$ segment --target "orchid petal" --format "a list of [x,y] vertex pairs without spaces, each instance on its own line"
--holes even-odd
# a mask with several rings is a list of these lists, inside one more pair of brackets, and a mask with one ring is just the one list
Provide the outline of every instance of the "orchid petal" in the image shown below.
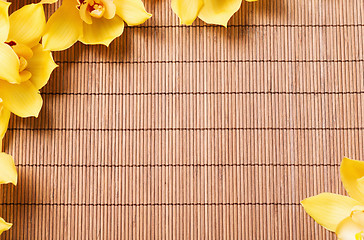
[[[15,185],[17,185],[17,173],[13,158],[9,155],[5,153],[0,152],[0,184],[4,184],[11,183]],[[1,231],[1,226],[0,228],[0,233]]]
[[0,217],[0,235],[5,231],[9,230],[12,226],[12,225],[11,223],[7,223],[4,219]]
[[111,43],[114,39],[122,34],[124,29],[124,22],[119,16],[115,16],[113,19],[109,19],[101,18],[100,19],[94,18],[92,24],[83,23],[83,35],[80,39],[80,41],[86,44],[103,44],[107,46]]
[[171,4],[172,8],[173,11],[179,16],[181,24],[191,25],[197,17],[205,1],[201,0],[172,0]]
[[30,80],[37,89],[40,89],[47,84],[48,81],[53,70],[58,66],[54,61],[52,55],[53,54],[49,51],[44,50],[41,44],[39,44],[32,48],[34,54],[32,58],[28,60],[28,65],[26,69],[32,74]]
[[[10,111],[5,108],[1,102],[0,105],[0,142],[3,138],[7,130],[10,117]],[[0,145],[0,151],[1,149],[1,143]]]
[[18,57],[11,47],[7,44],[3,43],[0,43],[0,79],[8,81],[10,83],[19,83],[21,80],[19,73],[20,62]]
[[113,0],[104,0],[102,1],[105,7],[105,12],[103,16],[104,17],[107,19],[111,19],[114,18],[114,17],[116,13],[116,7],[114,3],[113,4]]
[[321,193],[321,194],[308,198],[304,199],[301,203],[307,213],[318,223],[327,229],[331,231],[335,231],[339,223],[346,218],[350,216],[352,208],[357,205],[360,205],[360,203],[354,199],[344,196],[336,194],[330,193]]
[[78,9],[76,8],[77,2],[74,0],[65,0],[60,8],[51,16],[46,25],[45,32],[43,37],[42,42],[44,49],[48,50],[57,51],[64,50],[72,46],[82,35],[82,30],[83,22],[80,16]]
[[8,110],[21,117],[38,116],[42,106],[43,102],[38,90],[29,80],[20,84],[11,84],[5,81],[0,80],[0,97],[3,101],[3,104]]
[[26,45],[31,48],[37,44],[40,40],[45,28],[46,22],[45,16],[42,4],[31,4],[23,7],[11,14],[10,19],[10,30],[9,34],[8,39]]
[[364,203],[364,162],[362,161],[352,160],[348,158],[344,158],[342,161],[340,169],[341,178],[342,182],[350,197],[354,198],[355,199]]
[[10,25],[9,21],[8,10],[11,3],[4,1],[0,1],[0,42],[2,43],[6,41],[8,37],[9,29]]
[[361,226],[361,227],[364,231],[364,206],[360,205],[362,206],[356,206],[352,209],[351,218],[354,222]]
[[338,224],[336,231],[336,233],[339,239],[342,240],[352,240],[357,239],[358,234],[359,234],[364,230],[360,225],[356,223],[349,217],[346,218]]
[[241,5],[242,1],[243,0],[205,0],[204,3],[205,3],[201,10],[199,14],[199,18],[207,23],[221,25],[226,27],[227,23],[234,13],[238,11]]
[[145,9],[143,2],[140,0],[114,0],[114,3],[116,7],[116,14],[118,15],[130,26],[138,25],[143,23],[152,16],[152,15],[148,13]]

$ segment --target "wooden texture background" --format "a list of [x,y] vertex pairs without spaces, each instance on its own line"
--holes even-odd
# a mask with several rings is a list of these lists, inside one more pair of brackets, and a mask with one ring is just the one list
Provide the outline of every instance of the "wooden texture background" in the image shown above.
[[[154,16],[142,26],[126,28],[124,34],[107,48],[102,46],[85,46],[79,43],[66,51],[53,54],[59,66],[42,92],[45,103],[38,119],[23,119],[12,117],[10,127],[5,139],[5,150],[14,156],[19,171],[19,183],[17,187],[6,186],[2,192],[1,216],[15,225],[1,237],[5,239],[335,239],[335,236],[322,228],[306,215],[299,203],[304,198],[325,191],[345,194],[339,178],[339,165],[343,156],[364,160],[364,72],[364,0],[260,0],[256,3],[243,3],[241,9],[229,23],[229,28],[207,25],[198,20],[191,27],[181,26],[170,8],[170,0],[145,0],[146,7]],[[13,10],[31,1],[15,1],[12,6]],[[54,6],[46,6],[47,14],[54,10]]]

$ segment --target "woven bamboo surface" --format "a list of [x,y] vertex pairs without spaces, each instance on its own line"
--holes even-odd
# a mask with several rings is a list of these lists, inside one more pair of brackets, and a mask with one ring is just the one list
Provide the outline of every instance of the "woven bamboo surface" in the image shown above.
[[[231,19],[228,29],[196,21],[192,27],[180,26],[177,17],[171,12],[169,0],[145,0],[146,7],[154,16],[142,26],[126,28],[125,33],[107,48],[102,46],[85,46],[79,43],[67,51],[54,53],[55,60],[60,65],[42,92],[45,103],[38,119],[23,119],[12,117],[10,127],[5,139],[5,150],[14,156],[19,171],[19,183],[17,187],[6,186],[3,191],[1,217],[15,224],[11,230],[3,234],[3,239],[335,239],[334,235],[320,227],[306,215],[299,203],[303,198],[325,191],[345,194],[339,178],[339,165],[343,156],[364,160],[364,34],[364,0],[260,0],[256,3],[243,3],[241,10]],[[12,10],[31,1],[15,1]],[[55,8],[46,6],[48,14]]]

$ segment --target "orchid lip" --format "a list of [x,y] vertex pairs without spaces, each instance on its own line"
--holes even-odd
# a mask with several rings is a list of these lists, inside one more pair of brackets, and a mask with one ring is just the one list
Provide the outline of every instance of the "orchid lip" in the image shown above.
[[98,18],[102,18],[104,15],[106,11],[106,7],[103,2],[104,1],[98,0],[78,0],[78,3],[77,8],[80,12],[81,18],[87,23],[91,24],[92,22],[91,17]]

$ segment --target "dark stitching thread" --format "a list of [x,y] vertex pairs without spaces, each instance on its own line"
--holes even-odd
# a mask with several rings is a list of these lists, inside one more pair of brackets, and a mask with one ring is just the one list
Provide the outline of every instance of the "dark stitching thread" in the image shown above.
[[86,64],[141,64],[164,64],[197,63],[344,63],[363,62],[364,59],[358,59],[336,60],[281,60],[261,60],[248,59],[244,60],[167,60],[145,61],[55,61],[59,64],[81,64],[79,63]]
[[316,127],[310,128],[280,128],[258,127],[250,127],[244,128],[246,127],[226,128],[137,128],[131,129],[133,128],[127,129],[100,129],[78,128],[24,128],[18,127],[20,128],[8,128],[9,131],[81,131],[104,132],[136,132],[141,131],[139,132],[152,131],[246,131],[250,130],[255,131],[271,130],[276,131],[336,131],[359,130],[363,130],[364,127],[347,127],[339,128],[341,127],[325,128],[314,128]]
[[[356,23],[358,24],[321,24],[323,25],[315,24],[263,24],[251,24],[243,25],[233,24],[227,26],[230,28],[247,28],[268,27],[280,27],[295,28],[299,28],[320,27],[363,27],[364,25],[364,24],[360,23]],[[165,28],[218,28],[225,29],[225,28],[221,26],[211,25],[193,25],[189,26],[181,25],[158,25],[156,26],[133,26],[132,28],[152,29]]]
[[360,94],[364,94],[364,91],[357,91],[349,92],[351,91],[341,92],[281,92],[259,91],[243,91],[239,92],[144,92],[116,93],[105,93],[87,92],[89,93],[81,92],[45,92],[41,95],[65,95],[70,96],[74,95],[87,96],[143,96],[166,95],[253,95],[310,95],[339,95]]
[[0,203],[0,205],[11,206],[17,206],[21,205],[30,206],[108,206],[106,207],[115,206],[129,207],[152,206],[233,206],[238,205],[261,206],[297,206],[301,204],[297,203],[267,203],[244,202],[240,203],[132,203],[128,204],[128,203],[124,204],[120,203]]
[[336,163],[328,164],[321,163],[315,164],[306,164],[304,163],[300,164],[278,163],[271,163],[273,164],[265,163],[242,163],[240,164],[237,163],[233,164],[88,164],[90,165],[84,164],[17,164],[18,167],[58,167],[81,168],[96,168],[100,167],[111,168],[150,168],[173,167],[337,167],[341,165]]

